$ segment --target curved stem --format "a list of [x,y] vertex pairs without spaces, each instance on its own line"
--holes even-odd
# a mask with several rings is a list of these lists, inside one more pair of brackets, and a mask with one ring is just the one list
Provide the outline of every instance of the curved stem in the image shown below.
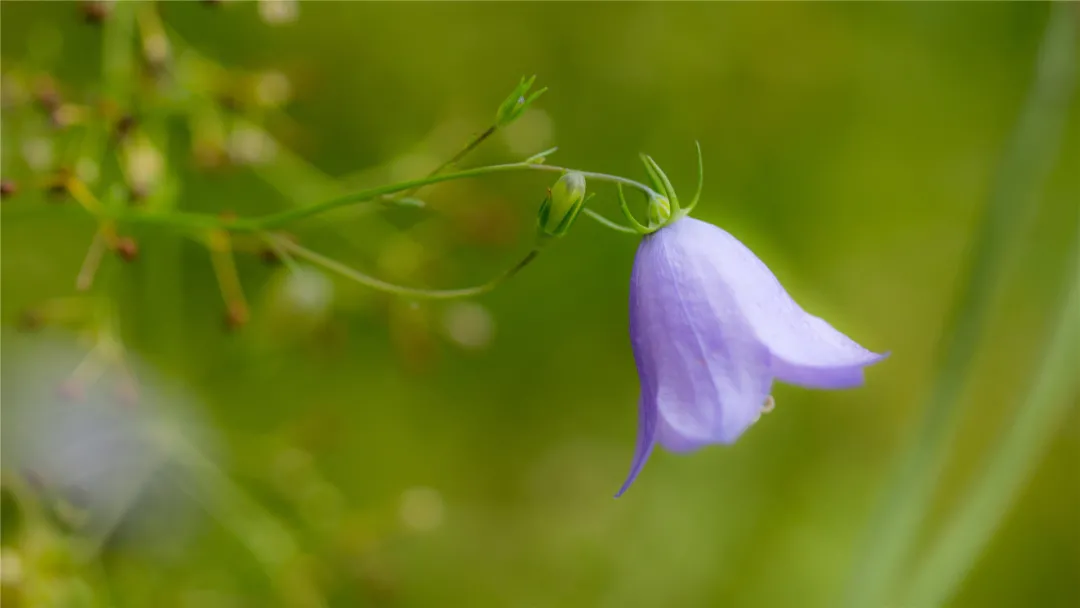
[[[1080,353],[1080,296],[1075,265],[1071,265],[1068,275],[1072,283],[1048,339],[1036,377],[1026,398],[1018,405],[985,463],[981,475],[974,481],[949,522],[916,571],[906,582],[906,601],[901,606],[941,606],[947,603],[957,591],[1000,525],[1057,433],[1061,432],[1078,389],[1077,366]],[[1074,245],[1072,260],[1077,259]]]
[[850,608],[878,607],[888,605],[900,583],[911,584],[904,576],[928,513],[965,405],[963,390],[986,333],[984,327],[993,310],[993,303],[1008,266],[1010,248],[1024,234],[1037,207],[1032,200],[1059,156],[1076,88],[1077,48],[1076,24],[1071,6],[1058,5],[1050,13],[1036,63],[1035,80],[1003,157],[977,228],[964,278],[960,281],[947,332],[942,333],[937,376],[925,400],[920,428],[897,464],[891,483],[871,523],[850,580],[844,605]]
[[397,285],[365,274],[337,261],[278,236],[267,234],[266,238],[275,243],[281,249],[297,257],[302,258],[373,289],[402,296],[427,299],[451,299],[475,296],[488,292],[515,275],[532,261],[541,252],[538,245],[513,267],[501,275],[484,284],[467,288],[443,290],[431,290]]
[[[485,166],[451,173],[440,174],[403,182],[367,189],[311,205],[251,219],[236,220],[228,227],[232,229],[250,231],[272,229],[296,220],[319,214],[332,209],[368,200],[385,195],[414,189],[425,185],[503,172],[530,170],[563,173],[572,169],[556,166],[519,162],[506,164]],[[648,193],[656,194],[651,188],[634,180],[606,174],[578,171],[587,179],[627,185]]]
[[[225,219],[208,214],[174,212],[166,214],[124,211],[115,212],[99,211],[100,215],[122,222],[167,225],[193,230],[223,229],[235,232],[256,232],[280,227],[291,222],[323,213],[330,210],[431,184],[512,171],[539,171],[561,173],[573,170],[565,167],[524,162],[513,163],[480,167],[451,173],[441,174],[363,190],[310,205],[254,218]],[[650,195],[658,194],[648,186],[630,179],[602,173],[577,171],[588,179],[630,186]],[[647,228],[633,221],[639,232],[650,232]]]
[[688,214],[693,211],[700,199],[703,188],[703,160],[700,142],[696,141],[695,142],[697,154],[697,162],[698,178],[696,192],[691,202],[683,209],[684,214]]
[[632,228],[641,235],[649,234],[655,231],[657,229],[651,229],[637,221],[630,210],[620,183],[617,187],[618,195],[620,202],[620,208],[623,214],[630,223]]
[[619,224],[590,209],[587,208],[583,209],[583,213],[603,225],[619,232],[635,235],[640,235],[641,233],[632,227]]

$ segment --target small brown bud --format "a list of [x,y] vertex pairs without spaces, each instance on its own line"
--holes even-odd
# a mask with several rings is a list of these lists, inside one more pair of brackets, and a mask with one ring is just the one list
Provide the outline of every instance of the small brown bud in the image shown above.
[[219,95],[219,104],[225,109],[232,112],[238,112],[243,109],[243,105],[239,97],[235,94],[231,92],[224,92]]
[[55,178],[49,183],[46,189],[49,196],[50,202],[59,203],[66,201],[69,194],[67,186],[67,177],[62,175]]
[[261,261],[266,264],[275,266],[281,263],[281,258],[273,248],[267,247],[263,247],[258,251],[258,256]]
[[48,112],[52,112],[61,105],[61,98],[54,80],[48,76],[43,76],[38,78],[35,84],[35,97],[39,105]]
[[195,164],[199,169],[206,170],[222,169],[227,163],[227,156],[224,148],[218,143],[204,139],[196,139],[193,144],[192,149]]
[[20,330],[27,331],[34,331],[41,328],[44,323],[44,318],[40,311],[32,308],[22,310],[17,326]]
[[128,195],[128,201],[131,206],[137,207],[142,205],[146,200],[149,195],[149,187],[145,184],[134,184],[129,188]]
[[138,257],[139,249],[137,243],[132,237],[125,236],[117,239],[117,240],[114,246],[115,251],[120,258],[127,262],[132,262]]
[[81,11],[86,22],[92,24],[101,24],[108,17],[111,10],[110,3],[100,0],[84,0],[81,4]]
[[249,320],[249,312],[246,305],[241,302],[234,302],[229,304],[226,316],[226,328],[231,331],[237,330],[246,325]]
[[125,139],[131,132],[137,124],[135,117],[130,114],[124,114],[116,123],[114,129],[115,138],[119,141]]
[[[279,265],[282,261],[280,254],[279,256],[278,250],[272,247],[263,247],[258,253],[260,260],[269,265]],[[286,232],[281,232],[276,234],[276,236],[295,244],[297,240],[294,234]]]
[[4,179],[0,181],[0,199],[6,199],[15,195],[18,191],[18,187],[16,183],[10,180]]

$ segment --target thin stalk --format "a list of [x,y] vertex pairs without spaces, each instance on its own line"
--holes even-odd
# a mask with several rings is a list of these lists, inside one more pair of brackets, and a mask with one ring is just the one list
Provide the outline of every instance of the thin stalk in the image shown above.
[[[505,172],[522,171],[539,171],[560,173],[572,170],[564,167],[519,162],[481,167],[456,172],[436,175],[368,189],[338,197],[324,202],[297,208],[261,217],[235,221],[234,228],[242,230],[264,230],[276,228],[296,220],[326,212],[333,209],[430,184]],[[577,171],[588,179],[627,185],[648,193],[654,193],[651,188],[633,180],[607,174]]]
[[605,226],[616,231],[634,235],[640,235],[639,231],[631,227],[622,225],[617,223],[590,209],[586,208],[582,210],[584,214]]
[[207,511],[249,551],[281,594],[291,605],[324,606],[325,602],[315,582],[303,571],[301,547],[288,528],[249,495],[212,461],[174,431],[163,428],[155,429],[159,446],[163,446],[173,461],[182,467],[183,471],[179,478],[188,493],[203,504]]
[[974,244],[966,276],[959,280],[961,287],[939,349],[938,375],[924,405],[922,424],[901,460],[874,520],[870,524],[843,604],[853,608],[879,608],[885,605],[907,565],[909,555],[929,506],[960,412],[961,397],[970,366],[979,345],[982,331],[1004,272],[1006,255],[1015,239],[1023,233],[1036,206],[1028,203],[1053,165],[1058,150],[1074,88],[1077,59],[1072,7],[1060,4],[1053,8],[1039,55],[1036,79],[998,171]]
[[[123,211],[110,216],[122,222],[167,225],[193,230],[223,229],[238,232],[254,232],[277,228],[297,220],[324,213],[333,209],[371,200],[389,194],[405,191],[420,186],[505,172],[522,171],[539,171],[557,173],[572,171],[564,167],[520,162],[480,167],[451,173],[441,174],[363,190],[313,204],[255,218],[225,219],[210,214],[184,213],[179,212],[160,214],[135,211]],[[588,179],[626,185],[650,194],[656,194],[651,188],[634,180],[601,173],[577,171]]]
[[1048,336],[1047,344],[1036,379],[1027,397],[1017,404],[1013,418],[1007,424],[984,468],[941,535],[917,570],[905,601],[900,606],[940,607],[951,598],[1008,512],[1011,505],[1065,419],[1080,386],[1080,377],[1076,373],[1080,351],[1080,290],[1076,266],[1070,268],[1071,286]]
[[[454,166],[463,159],[473,150],[495,133],[498,129],[497,125],[491,125],[483,132],[471,140],[468,144],[452,157],[440,165],[428,174],[428,177],[440,174],[450,167]],[[405,192],[404,197],[413,196],[420,187],[416,187]]]
[[467,288],[443,290],[433,290],[409,287],[393,284],[362,273],[342,263],[301,246],[284,238],[268,235],[267,238],[273,240],[283,250],[295,256],[306,260],[373,289],[402,296],[424,299],[451,299],[476,296],[489,292],[518,273],[522,269],[534,260],[541,250],[539,246],[531,251],[513,267],[494,279],[481,285]]

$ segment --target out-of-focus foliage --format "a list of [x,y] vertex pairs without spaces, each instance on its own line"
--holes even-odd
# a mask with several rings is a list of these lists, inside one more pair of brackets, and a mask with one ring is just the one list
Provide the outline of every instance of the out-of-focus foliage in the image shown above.
[[[935,372],[934,355],[978,218],[1028,90],[1049,8],[1038,4],[943,5],[160,3],[161,24],[139,17],[127,67],[107,58],[112,15],[95,24],[81,3],[4,3],[0,49],[3,74],[2,175],[19,189],[2,203],[3,406],[2,601],[13,605],[224,606],[272,605],[835,606],[860,540]],[[477,150],[465,164],[518,160],[557,144],[559,165],[642,178],[638,152],[654,156],[687,199],[696,181],[695,139],[705,151],[705,191],[694,216],[721,225],[759,253],[803,306],[890,359],[868,371],[867,387],[837,394],[776,387],[777,407],[736,444],[683,457],[657,453],[627,496],[612,500],[633,451],[637,385],[626,329],[627,282],[637,240],[583,219],[523,272],[492,293],[470,301],[414,302],[379,294],[308,268],[293,274],[257,241],[232,243],[251,322],[231,332],[207,248],[159,225],[126,230],[139,250],[131,264],[106,257],[88,303],[69,300],[96,227],[71,199],[49,191],[61,168],[90,183],[123,182],[125,191],[94,193],[191,211],[257,216],[362,187],[423,175],[488,126],[498,105],[523,73],[550,90],[516,121]],[[926,530],[935,532],[1033,377],[1080,220],[1080,108],[1073,100],[1061,150],[1045,187],[1015,204],[1032,206],[1032,223],[1004,254],[1008,272],[962,396],[964,413]],[[442,287],[479,284],[527,252],[550,175],[513,174],[444,184],[421,191],[426,207],[343,211],[288,227],[302,242],[388,281]],[[1075,408],[952,606],[1074,606],[1080,599],[1080,436]],[[108,318],[102,370],[94,369],[78,316]],[[111,134],[131,113],[127,137],[87,143],[81,121],[109,120]],[[117,423],[94,407],[130,398],[139,411]],[[598,185],[591,207],[616,217],[615,191]],[[86,145],[103,151],[96,166],[78,162]],[[134,99],[130,108],[100,108],[109,96]],[[99,380],[82,395],[72,372]],[[159,26],[168,42],[145,44]],[[52,86],[64,103],[42,104]]]

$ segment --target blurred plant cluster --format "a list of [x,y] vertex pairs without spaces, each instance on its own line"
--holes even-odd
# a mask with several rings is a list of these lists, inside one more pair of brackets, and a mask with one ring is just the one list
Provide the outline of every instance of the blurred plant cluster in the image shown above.
[[[86,85],[66,82],[53,73],[66,43],[53,29],[33,38],[27,61],[2,63],[4,222],[17,222],[43,214],[84,213],[97,225],[73,284],[75,295],[41,302],[22,311],[18,325],[23,332],[57,328],[79,335],[82,355],[56,343],[40,352],[24,400],[37,404],[31,412],[9,410],[5,423],[19,428],[18,444],[4,446],[2,596],[6,606],[112,606],[100,555],[109,544],[133,542],[153,553],[180,541],[192,510],[209,511],[250,553],[283,603],[296,606],[324,606],[328,574],[316,555],[341,550],[341,493],[321,477],[304,452],[283,445],[259,450],[280,461],[266,482],[297,522],[285,522],[272,515],[205,455],[216,444],[205,421],[192,418],[192,398],[154,375],[125,346],[125,327],[139,311],[121,310],[121,266],[141,263],[147,254],[176,259],[175,243],[163,242],[177,233],[203,248],[209,258],[223,300],[223,331],[247,326],[253,314],[237,268],[238,255],[272,266],[254,330],[286,345],[332,336],[331,316],[343,309],[368,310],[367,299],[335,284],[326,270],[392,295],[382,302],[395,345],[406,365],[424,365],[438,336],[463,350],[484,349],[492,340],[495,323],[483,305],[466,301],[429,307],[416,298],[454,299],[490,289],[438,291],[396,286],[298,246],[296,235],[248,228],[227,205],[199,214],[180,212],[187,174],[247,171],[297,207],[324,199],[336,200],[365,184],[421,169],[431,178],[451,168],[481,142],[521,118],[543,91],[528,92],[533,80],[523,80],[498,109],[494,123],[450,159],[432,168],[428,160],[463,130],[460,125],[442,125],[416,145],[417,152],[350,176],[333,178],[304,161],[286,141],[303,141],[303,132],[282,110],[294,96],[294,81],[281,70],[247,71],[226,67],[201,54],[163,21],[162,3],[91,0],[70,4],[70,16],[102,31],[101,76]],[[439,242],[451,247],[462,239],[503,248],[508,243],[506,219],[450,206],[433,221],[410,221],[403,230],[379,214],[387,207],[428,210],[415,180],[383,189],[394,197],[366,190],[343,203],[370,202],[318,218],[314,228],[354,253],[375,253],[379,272],[401,282],[425,281],[439,268]],[[402,527],[424,529],[439,523],[441,499],[436,492],[420,487],[402,498]],[[269,24],[289,23],[298,16],[299,3],[291,0],[259,0],[258,15]],[[344,226],[361,219],[366,234],[391,237],[384,252],[353,243]],[[375,565],[360,586],[376,597],[390,591]],[[315,547],[300,548],[293,531],[298,525]],[[165,297],[185,297],[172,289]]]
[[[701,57],[696,44],[719,37],[694,15],[663,24],[673,13],[642,13],[628,47],[620,20],[595,46],[623,54],[592,65],[631,92],[653,86],[657,95],[577,107],[582,124],[602,113],[676,131],[684,105],[694,130],[715,121],[714,141],[734,135],[720,194],[779,200],[816,184],[823,198],[846,192],[850,200],[822,210],[788,201],[757,211],[778,239],[830,269],[809,277],[887,307],[897,326],[880,329],[900,350],[892,380],[845,403],[877,400],[881,429],[850,426],[803,394],[781,396],[782,421],[720,458],[680,477],[659,461],[652,491],[613,507],[603,483],[622,458],[572,434],[612,427],[610,409],[631,414],[633,397],[617,388],[629,350],[588,323],[621,324],[607,274],[568,254],[546,285],[581,297],[551,302],[528,291],[507,314],[578,358],[520,343],[511,368],[504,349],[471,372],[444,357],[446,376],[462,375],[460,395],[444,377],[417,383],[411,372],[432,370],[442,351],[477,355],[494,347],[497,300],[472,300],[510,278],[582,214],[615,231],[641,235],[670,220],[679,205],[668,177],[650,157],[643,158],[649,183],[551,165],[553,121],[533,103],[544,90],[525,77],[480,125],[457,117],[435,120],[412,142],[370,147],[378,162],[354,173],[334,174],[307,160],[319,149],[292,110],[308,91],[308,74],[289,63],[239,70],[169,24],[173,3],[93,0],[63,3],[64,18],[29,34],[27,48],[0,60],[0,190],[5,237],[18,236],[17,253],[82,254],[58,270],[28,263],[19,278],[66,272],[64,294],[5,312],[5,353],[0,602],[13,606],[308,606],[422,604],[446,589],[501,606],[507,597],[589,605],[695,605],[694,598],[733,597],[748,605],[786,605],[825,596],[829,606],[946,606],[980,556],[1076,400],[1077,270],[1070,265],[1059,307],[1032,307],[1049,318],[1011,331],[1048,336],[1033,367],[1000,431],[972,450],[979,465],[967,483],[941,482],[963,416],[963,389],[990,340],[985,326],[1018,239],[1036,206],[1026,204],[1056,162],[1070,112],[1075,120],[1076,6],[1051,10],[1035,68],[1003,66],[1003,83],[1031,82],[1031,91],[986,196],[963,273],[951,274],[968,209],[926,227],[943,209],[893,208],[938,188],[932,203],[965,191],[973,150],[998,149],[1003,135],[978,120],[951,132],[939,107],[967,109],[983,88],[937,90],[956,74],[907,37],[847,37],[815,46],[785,33],[818,27],[735,10],[716,21],[759,24],[761,31],[732,27],[731,58]],[[845,552],[877,481],[873,459],[889,451],[892,428],[923,381],[928,376],[923,414],[851,565]],[[200,27],[228,12],[274,27],[295,22],[315,6],[292,0],[201,3]],[[519,29],[492,31],[504,16],[463,5],[459,17],[499,44],[542,23],[570,25],[561,13],[515,15]],[[627,226],[584,206],[601,182],[645,195],[648,221],[639,224],[620,195]],[[486,502],[453,504],[405,463],[380,461],[423,449],[428,463]],[[920,137],[941,126],[940,142],[967,133],[919,184],[887,164],[898,158],[939,159]],[[356,348],[338,359],[358,317],[392,346],[393,362]],[[298,397],[285,431],[259,432],[265,407]],[[262,365],[196,378],[182,364],[258,359]],[[356,433],[337,435],[396,447],[318,452],[346,425]],[[334,396],[338,386],[360,385],[379,404],[350,419],[356,395]],[[755,93],[725,99],[701,83],[702,74]],[[656,143],[612,133],[589,153]],[[213,300],[180,270],[207,267],[217,292]],[[933,289],[956,298],[947,321],[925,300]],[[570,48],[566,64],[586,75],[594,55]],[[379,34],[373,44],[392,47],[412,22],[393,14],[402,29]],[[870,159],[864,147],[891,137],[897,152]],[[943,485],[957,486],[939,523],[934,498]],[[207,384],[226,405],[210,416],[201,410]],[[499,182],[503,175],[534,177],[524,194]],[[587,251],[602,264],[612,263],[614,248],[602,241]],[[506,487],[473,472],[478,465],[497,472],[506,461]],[[68,68],[85,54],[101,61],[86,74]],[[850,118],[852,98],[883,113]],[[935,343],[939,357],[924,371],[920,348]],[[726,218],[751,233],[748,206]],[[595,282],[615,304],[590,307]],[[1058,288],[1056,249],[1051,270],[1035,279]],[[842,265],[849,251],[878,251],[878,256]],[[862,213],[866,191],[882,197],[872,215]],[[442,529],[420,548],[401,541]],[[578,145],[594,138],[592,128],[576,127]],[[378,386],[391,365],[408,371]],[[828,234],[817,215],[840,218]],[[823,241],[852,241],[842,253]]]

